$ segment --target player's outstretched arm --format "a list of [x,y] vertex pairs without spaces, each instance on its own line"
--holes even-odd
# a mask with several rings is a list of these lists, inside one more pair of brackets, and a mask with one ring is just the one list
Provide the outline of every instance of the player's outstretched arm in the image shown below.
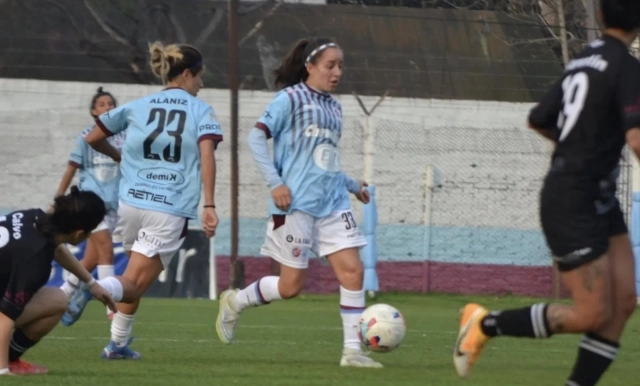
[[370,200],[370,196],[368,190],[364,189],[369,185],[363,181],[359,181],[351,177],[344,172],[342,172],[343,177],[345,182],[345,186],[350,193],[354,194],[359,201],[365,204],[368,204]]
[[204,210],[202,218],[204,232],[207,237],[214,236],[219,221],[215,209],[215,189],[216,171],[215,148],[215,141],[212,139],[205,139],[199,142],[199,148],[201,159],[201,172],[204,195]]
[[86,270],[69,250],[65,245],[59,245],[56,249],[54,258],[57,263],[72,274],[79,278],[82,282],[86,283],[94,297],[99,301],[109,307],[112,311],[117,312],[116,304],[108,292],[96,282],[91,273]]
[[287,187],[278,173],[269,155],[269,151],[267,141],[267,135],[264,130],[257,128],[253,128],[249,136],[249,145],[255,164],[263,178],[271,190],[271,192],[274,203],[280,210],[287,211],[292,201],[289,188]]
[[108,142],[106,133],[101,128],[96,125],[89,134],[85,137],[85,141],[95,150],[112,158],[115,162],[119,163],[121,160],[121,156],[120,152],[116,149]]
[[78,167],[73,164],[69,163],[67,166],[59,184],[58,188],[56,192],[56,197],[59,196],[64,195],[71,183],[74,177]]
[[277,171],[270,156],[267,141],[267,134],[262,130],[254,127],[250,132],[248,140],[254,162],[260,173],[270,189],[273,189],[284,184],[284,183]]

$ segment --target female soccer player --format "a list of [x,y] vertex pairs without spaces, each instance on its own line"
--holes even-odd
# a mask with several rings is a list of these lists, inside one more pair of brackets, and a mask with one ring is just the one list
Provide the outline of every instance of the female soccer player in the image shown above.
[[583,333],[576,362],[566,386],[591,386],[596,384],[615,358],[619,348],[619,341],[627,321],[635,309],[636,299],[634,258],[624,218],[615,195],[621,151],[626,141],[636,154],[640,156],[640,64],[627,49],[636,38],[640,27],[640,2],[633,0],[600,0],[600,16],[604,31],[603,37],[593,42],[575,59],[568,63],[561,78],[529,115],[529,125],[541,134],[558,142],[542,189],[540,207],[542,228],[564,284],[570,292],[574,305],[540,304],[525,308],[491,312],[476,304],[465,305],[460,323],[460,331],[454,352],[454,364],[459,375],[467,377],[471,366],[477,359],[486,341],[497,336],[547,338],[554,334]]
[[[120,179],[119,167],[112,159],[91,149],[83,138],[91,131],[92,126],[83,131],[76,139],[76,145],[70,156],[68,164],[57,191],[56,196],[61,196],[66,192],[76,172],[80,169],[80,189],[92,191],[99,195],[105,202],[107,209],[107,213],[104,219],[89,237],[86,244],[84,256],[81,262],[84,268],[91,272],[97,267],[98,279],[104,279],[114,275],[112,234],[116,225],[118,202],[118,191]],[[117,101],[110,93],[105,91],[101,86],[91,100],[90,111],[91,116],[95,119],[102,114],[117,107]],[[61,287],[70,298],[75,292],[78,285],[78,277],[70,275]],[[125,138],[124,132],[109,138],[110,144],[120,151]],[[111,320],[114,314],[108,309],[108,315]]]
[[[139,359],[141,354],[130,349],[129,345],[134,316],[142,296],[167,266],[182,244],[186,235],[188,218],[196,218],[202,187],[204,191],[203,229],[208,238],[214,235],[218,222],[214,201],[215,175],[215,147],[222,138],[222,133],[212,108],[196,97],[201,86],[204,69],[203,57],[197,49],[188,45],[166,45],[155,43],[150,46],[152,72],[167,82],[167,88],[159,92],[128,103],[101,115],[96,121],[96,126],[86,137],[86,141],[96,150],[121,163],[122,181],[120,186],[117,233],[121,235],[124,247],[130,258],[123,277],[105,279],[105,286],[112,290],[117,302],[120,294],[133,292],[135,296],[131,304],[119,304],[111,326],[111,342],[103,349],[102,357],[106,359]],[[79,317],[90,298],[87,291],[79,291],[71,298],[69,316],[74,323]],[[127,137],[121,154],[106,139],[127,129]]]
[[53,287],[45,287],[50,275],[52,260],[56,260],[60,265],[86,283],[91,294],[106,305],[115,310],[116,305],[106,290],[99,285],[91,275],[68,250],[64,244],[76,245],[85,240],[103,219],[106,213],[105,205],[101,198],[91,191],[79,191],[74,185],[69,195],[56,197],[50,214],[38,209],[21,210],[0,217],[0,293],[4,294],[0,302],[0,375],[18,374],[22,375],[47,373],[47,368],[20,360],[23,354],[37,343],[55,327],[66,310],[68,298],[61,289]]
[[[294,298],[303,289],[310,251],[319,256],[327,256],[340,283],[340,310],[344,331],[344,346],[340,365],[358,367],[383,367],[362,353],[356,327],[365,305],[363,286],[363,268],[359,256],[359,248],[367,244],[359,232],[350,208],[349,191],[365,204],[369,202],[368,192],[363,188],[367,185],[347,176],[342,170],[337,146],[342,132],[342,107],[329,93],[337,88],[342,74],[343,52],[336,43],[328,39],[314,38],[300,40],[284,59],[280,67],[275,70],[276,85],[283,88],[275,97],[250,133],[249,142],[256,163],[271,191],[266,239],[260,253],[278,261],[282,266],[280,276],[266,276],[242,290],[229,290],[221,294],[219,314],[216,322],[217,334],[224,344],[233,342],[235,326],[240,313],[248,307],[264,305],[276,300]],[[270,159],[267,144],[269,137],[274,139],[274,161]]]

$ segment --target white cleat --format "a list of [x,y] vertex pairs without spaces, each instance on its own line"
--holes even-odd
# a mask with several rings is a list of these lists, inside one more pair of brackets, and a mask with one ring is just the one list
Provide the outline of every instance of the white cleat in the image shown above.
[[340,362],[340,366],[345,367],[373,368],[383,368],[382,364],[375,361],[370,358],[366,354],[359,350],[353,349],[347,349],[345,348]]
[[238,291],[237,288],[233,290],[226,290],[221,294],[219,302],[219,310],[216,322],[216,329],[219,339],[225,344],[230,344],[233,342],[236,324],[240,314],[235,310],[234,305],[235,297]]

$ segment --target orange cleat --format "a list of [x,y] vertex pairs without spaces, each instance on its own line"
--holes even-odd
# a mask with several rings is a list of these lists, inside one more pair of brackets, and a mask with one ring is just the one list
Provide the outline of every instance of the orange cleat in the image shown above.
[[48,369],[46,367],[39,365],[30,363],[20,359],[17,360],[9,363],[9,369],[12,374],[19,375],[43,375],[48,373]]
[[453,357],[455,369],[460,377],[467,377],[473,364],[475,363],[489,337],[483,333],[481,326],[482,319],[488,314],[488,310],[477,304],[470,303],[466,305],[461,311],[460,327],[459,334],[454,349]]

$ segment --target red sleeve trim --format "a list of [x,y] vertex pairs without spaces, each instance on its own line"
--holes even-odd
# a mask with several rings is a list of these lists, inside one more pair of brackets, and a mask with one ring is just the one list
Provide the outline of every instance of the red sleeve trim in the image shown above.
[[81,165],[73,161],[69,161],[69,163],[68,164],[72,166],[77,168],[81,168]]
[[222,142],[223,140],[223,136],[218,134],[208,134],[201,136],[198,140],[198,144],[203,141],[206,140],[211,140],[217,143]]
[[273,138],[272,137],[269,127],[264,124],[260,122],[257,122],[254,127],[261,130],[265,132],[267,139]]
[[95,120],[96,124],[104,133],[108,138],[116,134],[112,132],[108,129],[106,127],[100,120],[99,118]]

